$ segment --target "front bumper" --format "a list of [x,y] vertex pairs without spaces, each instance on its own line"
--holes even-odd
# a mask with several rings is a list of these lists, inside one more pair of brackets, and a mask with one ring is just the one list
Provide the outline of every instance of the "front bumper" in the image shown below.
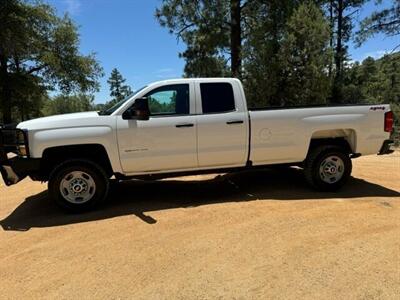
[[381,155],[390,154],[394,152],[394,141],[392,140],[385,140],[378,154],[379,155]]
[[[33,159],[29,157],[29,153],[28,140],[26,131],[14,128],[0,128],[0,172],[6,185],[8,186],[16,183],[23,179],[27,176],[40,169],[40,159]],[[26,157],[15,156],[17,154],[22,146],[26,151]],[[14,157],[9,158],[9,153],[14,154]]]
[[27,176],[34,173],[38,172],[40,169],[40,161],[41,160],[37,159],[18,157],[14,157],[9,159],[4,159],[0,163],[0,171],[4,181],[7,186],[15,184],[23,179]]

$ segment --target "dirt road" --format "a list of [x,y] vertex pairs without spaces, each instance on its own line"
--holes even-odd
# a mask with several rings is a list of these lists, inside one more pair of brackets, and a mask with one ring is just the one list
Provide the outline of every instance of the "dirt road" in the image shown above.
[[20,184],[7,188],[0,182],[0,298],[113,299],[215,299],[400,299],[400,151],[389,156],[360,158],[354,161],[354,177],[340,193],[319,193],[308,189],[297,169],[260,171],[216,177],[202,176],[148,183],[130,182],[116,186],[102,210],[82,215],[68,215],[59,210],[47,196],[46,185],[25,180]]

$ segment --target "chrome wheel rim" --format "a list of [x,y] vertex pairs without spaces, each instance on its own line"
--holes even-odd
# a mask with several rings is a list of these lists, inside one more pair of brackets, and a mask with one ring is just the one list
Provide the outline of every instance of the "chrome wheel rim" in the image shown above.
[[319,171],[320,176],[321,180],[327,183],[332,184],[337,182],[343,177],[344,171],[345,169],[343,160],[340,157],[336,156],[329,156],[323,160],[320,166]]
[[79,171],[74,171],[69,173],[64,176],[60,183],[60,190],[61,194],[64,198],[66,200],[71,203],[76,204],[82,204],[90,200],[94,196],[96,189],[96,185],[94,179],[87,173]]

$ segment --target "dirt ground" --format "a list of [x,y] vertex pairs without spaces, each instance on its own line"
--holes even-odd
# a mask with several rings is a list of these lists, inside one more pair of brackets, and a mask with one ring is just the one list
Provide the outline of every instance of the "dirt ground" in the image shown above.
[[298,169],[277,169],[218,176],[199,176],[145,183],[132,181],[114,186],[106,204],[100,210],[82,215],[66,214],[58,209],[47,196],[46,185],[27,180],[8,188],[0,184],[0,299],[38,298],[67,299],[212,299],[216,298],[233,299],[400,299],[400,151],[388,156],[361,157],[354,161],[353,177],[345,188],[337,193],[321,193],[308,189]]

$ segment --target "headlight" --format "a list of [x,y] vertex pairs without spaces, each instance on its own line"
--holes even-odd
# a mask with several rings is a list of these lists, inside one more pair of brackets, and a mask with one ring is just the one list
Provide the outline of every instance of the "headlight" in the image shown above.
[[25,142],[25,135],[23,131],[22,130],[18,130],[16,133],[16,143],[20,145],[23,144],[21,145],[25,144],[26,140]]
[[23,130],[17,130],[16,135],[16,142],[17,154],[20,156],[28,156],[27,139],[27,132]]

